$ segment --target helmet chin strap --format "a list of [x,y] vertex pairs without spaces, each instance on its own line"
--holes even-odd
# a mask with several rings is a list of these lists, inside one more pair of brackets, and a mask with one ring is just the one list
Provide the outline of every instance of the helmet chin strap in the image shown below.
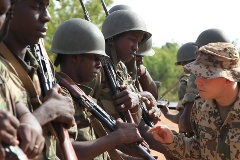
[[113,37],[112,37],[106,40],[106,42],[107,46],[110,51],[110,55],[109,55],[113,63],[114,68],[116,69],[116,67],[118,63],[118,59],[115,46],[114,43]]

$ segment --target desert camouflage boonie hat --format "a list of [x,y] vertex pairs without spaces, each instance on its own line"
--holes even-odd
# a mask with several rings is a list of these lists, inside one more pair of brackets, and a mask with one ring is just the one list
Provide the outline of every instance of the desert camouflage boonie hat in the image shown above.
[[196,60],[184,66],[187,69],[196,76],[199,77],[208,78],[206,79],[221,77],[225,78],[231,81],[239,82],[240,80],[240,67],[239,54],[237,49],[234,45],[230,43],[219,42],[217,43],[210,43],[199,48],[198,51]]

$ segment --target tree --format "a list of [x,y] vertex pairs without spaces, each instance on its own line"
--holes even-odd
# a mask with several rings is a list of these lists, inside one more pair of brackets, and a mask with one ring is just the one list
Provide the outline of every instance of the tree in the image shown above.
[[[182,67],[176,66],[175,66],[177,50],[178,50],[179,46],[177,43],[166,43],[165,45],[160,48],[155,48],[157,47],[152,48],[155,50],[155,55],[147,57],[144,58],[144,63],[152,77],[155,81],[160,81],[162,84],[159,95],[160,95],[175,83],[183,73],[183,71]],[[175,87],[172,91],[167,94],[164,98],[172,101],[176,101],[178,100],[177,95],[177,87]]]

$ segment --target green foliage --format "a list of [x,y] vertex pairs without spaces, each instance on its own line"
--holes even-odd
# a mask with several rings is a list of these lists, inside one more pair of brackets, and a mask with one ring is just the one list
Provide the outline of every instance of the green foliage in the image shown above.
[[[154,56],[145,57],[144,60],[144,64],[147,68],[152,77],[155,81],[159,81],[163,84],[160,88],[159,95],[161,95],[170,87],[176,82],[183,73],[183,68],[175,65],[176,59],[176,54],[179,47],[178,44],[174,43],[167,43],[161,48],[152,48],[156,51]],[[171,101],[176,101],[178,100],[177,93],[177,87],[176,87],[170,91],[163,99],[167,99]]]

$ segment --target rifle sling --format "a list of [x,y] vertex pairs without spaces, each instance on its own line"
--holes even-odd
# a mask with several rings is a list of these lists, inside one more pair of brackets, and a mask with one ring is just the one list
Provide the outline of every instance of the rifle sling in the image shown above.
[[7,60],[11,63],[15,70],[15,74],[19,77],[23,84],[25,89],[27,90],[30,96],[31,102],[31,103],[37,101],[41,104],[41,102],[38,95],[37,94],[35,87],[33,84],[31,79],[23,67],[18,61],[11,51],[8,49],[4,43],[0,43],[0,52],[4,57]]
[[[15,73],[19,78],[22,82],[24,86],[24,87],[28,92],[30,96],[31,104],[35,104],[37,103],[41,104],[41,102],[38,95],[37,94],[35,87],[33,84],[31,79],[27,73],[24,69],[22,65],[21,65],[13,54],[6,46],[4,43],[0,43],[0,52],[4,58],[10,62],[14,68],[15,69]],[[48,128],[51,132],[56,138],[57,142],[59,141],[57,134],[54,129],[52,125],[53,124],[48,123],[47,126]]]
[[[91,123],[93,127],[95,132],[96,132],[99,137],[103,137],[103,136],[107,135],[107,133],[103,126],[97,119],[92,116],[91,117]],[[123,158],[117,153],[116,149],[113,148],[107,151],[109,154],[112,160],[123,160]]]

